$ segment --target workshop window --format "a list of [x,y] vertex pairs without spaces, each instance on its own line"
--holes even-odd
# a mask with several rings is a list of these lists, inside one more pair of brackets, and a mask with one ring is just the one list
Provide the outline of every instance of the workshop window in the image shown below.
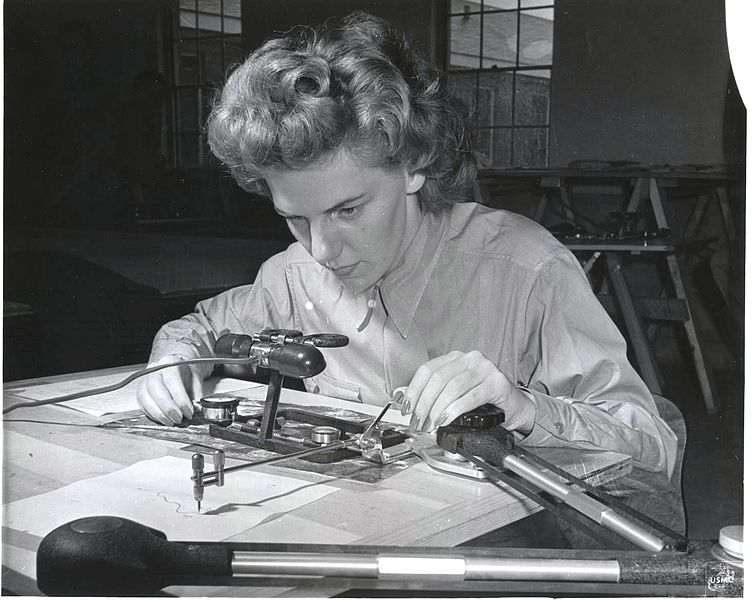
[[215,91],[224,81],[231,66],[240,63],[244,59],[241,41],[241,0],[175,0],[170,21],[172,30],[169,36],[171,52],[171,75],[173,86],[173,154],[177,167],[198,167],[206,165],[210,160],[210,153],[203,130]]
[[477,132],[478,147],[482,154],[482,167],[542,167],[548,164],[550,112],[550,83],[551,79],[554,15],[553,0],[451,0],[448,28],[447,76],[450,85],[469,105]]

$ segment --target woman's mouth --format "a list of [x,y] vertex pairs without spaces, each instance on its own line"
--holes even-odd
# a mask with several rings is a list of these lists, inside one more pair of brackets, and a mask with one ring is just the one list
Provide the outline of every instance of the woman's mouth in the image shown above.
[[336,277],[341,278],[346,278],[352,276],[358,267],[358,263],[356,263],[351,265],[339,267],[330,267],[331,270]]

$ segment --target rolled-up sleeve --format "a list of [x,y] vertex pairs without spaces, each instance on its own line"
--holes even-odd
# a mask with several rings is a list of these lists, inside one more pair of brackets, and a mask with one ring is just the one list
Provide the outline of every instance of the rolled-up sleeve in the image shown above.
[[541,264],[519,322],[524,343],[519,361],[520,369],[518,381],[534,402],[536,409],[534,429],[519,443],[530,446],[566,446],[584,449],[606,449],[632,455],[636,467],[670,476],[676,459],[677,437],[658,415],[651,393],[627,360],[624,339],[591,290],[588,281],[576,260],[568,251],[562,250]]
[[[186,358],[206,358],[214,355],[213,350],[217,338],[226,333],[254,333],[266,327],[289,328],[292,322],[292,304],[285,274],[284,254],[270,258],[261,268],[253,284],[237,287],[198,303],[193,313],[165,324],[157,333],[153,342],[150,363],[168,354]],[[207,377],[212,371],[211,365],[201,365],[203,377]]]

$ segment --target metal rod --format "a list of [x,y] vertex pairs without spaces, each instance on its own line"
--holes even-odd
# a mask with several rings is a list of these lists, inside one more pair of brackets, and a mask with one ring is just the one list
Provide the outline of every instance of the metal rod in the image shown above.
[[509,455],[504,458],[503,466],[548,493],[556,497],[582,514],[645,550],[656,552],[663,550],[666,545],[664,541],[618,514],[612,509],[595,499],[576,489],[556,481],[533,465],[514,455]]
[[259,440],[263,442],[272,437],[274,429],[274,424],[277,414],[277,409],[282,385],[283,381],[283,377],[278,370],[272,370],[270,376],[262,418],[258,434]]
[[380,579],[416,579],[435,578],[459,580],[499,580],[619,582],[620,570],[618,561],[610,559],[560,559],[436,556],[394,552],[373,554],[351,555],[328,553],[234,551],[232,556],[231,567],[232,575],[249,576],[287,576],[346,577]]
[[[357,442],[354,440],[342,440],[325,445],[308,449],[293,453],[280,455],[254,462],[242,464],[224,468],[224,473],[265,465],[271,464],[295,458],[300,458],[329,450],[344,449],[352,446],[357,448]],[[217,477],[217,471],[212,471],[204,474],[205,485],[207,483],[206,479],[210,477]]]

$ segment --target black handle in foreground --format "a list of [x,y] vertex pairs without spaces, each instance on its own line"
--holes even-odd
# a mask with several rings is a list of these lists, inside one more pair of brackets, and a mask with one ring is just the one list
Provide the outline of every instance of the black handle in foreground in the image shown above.
[[[288,566],[301,562],[300,556],[324,557],[323,571],[332,566],[332,557],[337,557],[336,564],[352,563],[357,570],[367,561],[373,562],[383,555],[402,561],[412,556],[430,556],[455,560],[461,557],[469,562],[482,565],[495,560],[523,560],[527,566],[522,577],[476,577],[460,581],[439,575],[416,572],[412,577],[384,580],[370,572],[345,577],[341,582],[347,586],[358,585],[353,578],[378,579],[383,589],[415,589],[416,582],[421,582],[428,589],[484,589],[489,592],[505,583],[558,581],[558,586],[567,585],[560,579],[548,580],[538,575],[553,561],[585,558],[581,551],[496,548],[455,548],[352,546],[296,544],[169,542],[163,533],[124,518],[109,515],[79,519],[55,529],[42,540],[37,553],[37,585],[46,595],[77,596],[152,595],[169,585],[267,585],[285,580],[285,585],[294,585],[295,571]],[[731,585],[724,589],[724,595],[738,596],[743,584],[743,572],[721,562],[710,553],[710,543],[699,542],[686,553],[671,552],[658,555],[645,552],[596,552],[591,558],[597,574],[604,563],[614,572],[612,579],[593,578],[605,585],[604,592],[614,592],[614,585],[650,585],[651,594],[664,595],[658,586],[704,586],[710,584],[709,575],[721,573]],[[233,572],[232,560],[242,551],[259,554],[265,567],[256,571],[259,576],[243,577],[255,571]],[[301,572],[298,584],[311,584],[311,571]],[[581,578],[572,585],[587,585],[589,580]],[[626,595],[631,595],[628,588],[620,590]],[[571,593],[580,589],[569,587]],[[467,588],[452,588],[461,584]]]
[[227,546],[173,542],[168,541],[164,533],[124,518],[111,516],[95,516],[76,520],[55,529],[43,539],[37,552],[37,585],[45,595],[84,596],[126,595],[152,593],[189,576],[230,576],[232,550]]

